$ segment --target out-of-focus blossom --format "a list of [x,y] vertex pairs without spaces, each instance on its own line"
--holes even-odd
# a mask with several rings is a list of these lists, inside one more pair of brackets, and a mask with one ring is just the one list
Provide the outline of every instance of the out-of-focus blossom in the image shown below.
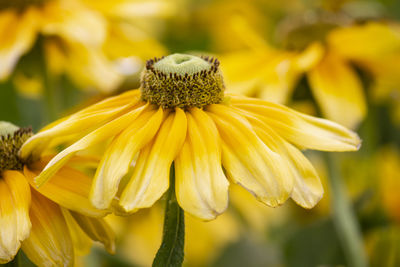
[[[105,93],[112,91],[123,81],[123,75],[130,74],[141,68],[136,64],[141,64],[137,59],[148,57],[149,53],[156,54],[164,53],[165,49],[155,40],[154,36],[156,35],[154,21],[158,17],[166,17],[173,13],[174,2],[162,1],[138,1],[134,0],[118,1],[64,0],[34,0],[29,1],[0,1],[0,80],[5,80],[11,75],[21,57],[30,51],[40,38],[40,47],[43,52],[47,68],[47,75],[58,75],[65,74],[81,88],[86,89],[97,89]],[[17,86],[20,90],[22,82],[28,86],[20,91],[29,95],[35,95],[40,88],[28,80],[22,73],[15,77]],[[119,59],[123,57],[131,59],[129,70],[126,63],[121,67]]]
[[364,117],[366,113],[366,106],[364,88],[355,66],[371,74],[373,79],[372,91],[374,95],[398,97],[399,70],[396,58],[400,57],[400,32],[396,26],[384,23],[372,22],[361,25],[338,26],[321,33],[320,41],[312,41],[301,51],[272,48],[262,36],[251,28],[243,18],[237,18],[231,20],[238,30],[237,37],[248,40],[249,44],[248,49],[242,50],[228,54],[224,58],[222,67],[227,78],[228,87],[246,94],[281,103],[288,102],[301,76],[306,75],[312,92],[324,116],[350,127],[355,127]]

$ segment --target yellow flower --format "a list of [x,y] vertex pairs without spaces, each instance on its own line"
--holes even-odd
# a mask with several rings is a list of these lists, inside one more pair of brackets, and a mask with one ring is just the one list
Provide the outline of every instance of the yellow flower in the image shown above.
[[[0,6],[0,30],[1,34],[0,55],[0,80],[6,79],[12,72],[20,57],[29,51],[36,41],[39,35],[44,36],[43,43],[46,59],[51,71],[64,71],[79,85],[87,87],[94,87],[102,91],[107,92],[115,88],[121,81],[121,77],[105,57],[101,47],[106,37],[107,21],[97,12],[90,9],[78,0],[69,1],[63,0],[32,0],[30,1],[1,1]],[[99,70],[101,75],[94,76],[95,70]],[[81,76],[75,76],[77,72]]]
[[322,196],[323,190],[319,179],[314,169],[298,148],[331,151],[342,151],[357,150],[361,142],[356,134],[333,122],[305,115],[278,104],[231,94],[224,95],[223,77],[218,67],[219,61],[213,58],[176,54],[160,59],[149,60],[142,75],[141,88],[107,99],[51,124],[26,142],[21,151],[22,158],[37,157],[42,150],[75,141],[53,158],[36,179],[37,186],[41,186],[77,153],[92,146],[107,144],[107,148],[97,169],[90,195],[92,203],[99,208],[108,208],[113,202],[127,213],[152,206],[169,187],[169,170],[174,161],[175,168],[177,201],[186,212],[205,220],[211,220],[226,210],[228,203],[228,188],[230,182],[240,184],[262,202],[273,207],[283,204],[289,197],[305,208],[312,208]]
[[51,182],[37,190],[33,185],[33,178],[38,175],[44,166],[49,162],[45,157],[38,160],[22,160],[18,155],[18,150],[26,139],[33,134],[30,129],[20,129],[8,123],[0,122],[0,129],[1,138],[0,143],[0,263],[4,264],[12,260],[21,248],[31,261],[39,266],[74,266],[74,251],[81,253],[87,252],[91,245],[91,240],[102,242],[109,252],[115,251],[113,231],[101,218],[108,212],[94,209],[88,199],[91,182],[89,177],[69,166],[64,166],[56,173]]
[[[147,2],[138,0],[101,1],[83,0],[20,0],[16,1],[1,1],[0,6],[0,40],[0,81],[7,79],[14,70],[16,65],[21,57],[32,49],[40,35],[41,44],[49,73],[55,75],[65,74],[82,89],[97,89],[105,93],[109,93],[121,84],[124,75],[140,70],[142,59],[150,57],[150,53],[157,54],[165,53],[165,49],[154,37],[160,34],[155,30],[161,18],[172,15],[175,7],[174,2],[160,1]],[[27,96],[37,96],[42,87],[31,83],[27,84],[27,78],[22,74],[23,70],[17,70],[16,83],[17,89]]]
[[325,117],[354,128],[364,117],[366,113],[366,105],[362,82],[352,64],[356,64],[363,70],[372,74],[374,81],[372,94],[388,96],[393,92],[397,92],[400,83],[398,61],[400,54],[400,33],[395,27],[383,23],[371,22],[364,25],[356,25],[345,27],[336,27],[326,33],[324,46],[319,42],[312,42],[302,51],[292,51],[283,49],[271,48],[261,36],[249,27],[245,21],[237,19],[231,23],[235,23],[239,37],[250,41],[249,48],[226,55],[223,59],[223,68],[228,84],[232,90],[280,103],[287,103],[301,76],[306,74],[314,97]]

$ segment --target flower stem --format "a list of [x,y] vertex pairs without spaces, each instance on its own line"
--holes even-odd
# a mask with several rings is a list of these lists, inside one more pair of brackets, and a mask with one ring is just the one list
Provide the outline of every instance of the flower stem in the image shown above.
[[170,172],[170,185],[167,197],[164,221],[164,227],[163,234],[162,243],[159,249],[153,262],[153,267],[178,267],[182,266],[183,261],[184,257],[184,240],[185,234],[184,215],[184,211],[180,207],[177,202],[175,194],[175,176],[174,165],[172,165]]
[[336,155],[326,153],[325,157],[328,168],[330,185],[332,193],[332,199],[331,203],[333,211],[333,221],[342,244],[349,266],[360,267],[364,267],[368,266],[366,255],[363,245],[362,235],[355,215],[345,191],[344,185],[340,176],[338,161]]

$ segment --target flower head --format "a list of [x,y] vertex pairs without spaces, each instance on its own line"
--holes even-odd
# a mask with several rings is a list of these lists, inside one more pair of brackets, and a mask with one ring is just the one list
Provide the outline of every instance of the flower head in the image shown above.
[[168,188],[170,167],[174,162],[176,181],[176,197],[181,207],[186,211],[202,219],[211,220],[224,211],[228,204],[228,190],[230,182],[240,184],[262,202],[273,207],[282,204],[290,197],[303,207],[312,208],[322,196],[323,190],[314,168],[299,150],[308,148],[329,151],[340,151],[357,150],[361,142],[356,134],[335,123],[305,115],[278,104],[231,94],[223,94],[224,86],[216,59],[174,54],[167,57],[149,61],[142,77],[142,88],[107,99],[51,124],[26,142],[21,151],[22,158],[38,157],[42,150],[62,144],[74,142],[53,158],[35,180],[38,186],[42,186],[74,155],[92,146],[106,145],[106,150],[97,169],[90,195],[92,203],[98,208],[107,208],[113,203],[127,213],[152,206]]
[[12,260],[21,247],[32,262],[39,266],[73,266],[74,260],[74,249],[79,251],[84,250],[91,246],[91,239],[102,242],[111,253],[114,249],[113,233],[106,223],[100,218],[94,218],[103,216],[108,212],[98,210],[91,206],[87,198],[91,181],[89,177],[69,166],[65,166],[59,170],[50,183],[37,190],[32,186],[34,178],[49,161],[44,158],[35,161],[29,158],[23,160],[18,155],[18,151],[26,139],[32,135],[32,131],[28,129],[21,129],[9,123],[0,122],[0,251],[0,264],[6,263]]
[[[318,27],[324,27],[324,23],[308,25],[297,25],[292,35],[296,37],[292,43],[299,42],[302,48],[297,50],[271,47],[263,37],[252,29],[247,23],[242,21],[242,25],[238,34],[238,38],[251,39],[255,45],[243,50],[227,54],[223,60],[222,68],[227,79],[227,84],[231,90],[278,103],[288,103],[301,77],[306,76],[312,93],[323,115],[327,118],[352,128],[356,127],[366,115],[367,107],[362,79],[358,74],[358,69],[372,75],[371,95],[383,98],[393,97],[396,93],[399,82],[398,62],[400,47],[400,34],[394,25],[375,22],[371,22],[360,25],[332,25],[318,32]],[[318,38],[309,32],[311,30]]]

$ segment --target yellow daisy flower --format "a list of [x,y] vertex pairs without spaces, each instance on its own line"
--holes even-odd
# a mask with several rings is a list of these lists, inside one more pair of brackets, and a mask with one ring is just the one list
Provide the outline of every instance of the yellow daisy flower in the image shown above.
[[[37,0],[19,1],[1,1],[0,6],[0,30],[1,34],[0,55],[0,80],[4,80],[9,77],[20,58],[32,48],[39,35],[44,36],[43,41],[44,50],[49,66],[51,71],[55,72],[63,70],[79,85],[87,87],[94,87],[102,91],[107,92],[113,89],[122,81],[122,77],[118,74],[109,61],[105,57],[101,47],[106,37],[107,22],[101,14],[85,6],[81,1],[75,0],[71,1],[61,0]],[[100,70],[101,75],[90,75]],[[76,73],[81,74],[76,77]]]
[[327,31],[323,37],[324,43],[310,41],[308,46],[302,51],[295,51],[273,48],[242,19],[231,19],[237,30],[237,36],[250,41],[247,49],[224,55],[222,68],[227,78],[227,85],[234,91],[280,103],[287,103],[301,76],[306,74],[314,97],[318,104],[324,116],[348,127],[355,127],[366,115],[366,104],[363,86],[360,78],[352,64],[356,64],[363,70],[372,74],[374,81],[373,94],[388,96],[397,89],[400,84],[397,59],[400,54],[400,34],[396,28],[383,23],[371,22],[364,25],[354,25],[346,27],[337,27]]
[[69,166],[64,166],[56,173],[51,182],[38,189],[33,186],[33,180],[48,162],[46,158],[35,160],[30,159],[22,160],[18,155],[18,151],[26,139],[32,135],[31,129],[21,129],[9,123],[0,122],[0,261],[1,265],[11,261],[21,248],[31,261],[39,266],[74,266],[74,252],[87,251],[91,244],[91,240],[102,242],[109,252],[113,252],[115,248],[113,232],[101,217],[105,216],[107,212],[95,209],[88,200],[91,181],[89,177]]
[[90,196],[92,203],[99,208],[108,208],[114,201],[123,211],[130,212],[152,206],[169,187],[169,173],[172,162],[175,167],[177,201],[186,212],[205,220],[210,220],[225,211],[228,203],[228,190],[230,182],[240,184],[262,202],[273,207],[283,204],[289,197],[305,208],[312,208],[322,196],[323,190],[319,179],[314,169],[298,148],[331,151],[349,151],[358,149],[361,141],[356,134],[333,122],[305,115],[278,104],[232,94],[224,94],[224,85],[218,59],[179,54],[169,56],[148,61],[142,76],[140,90],[132,90],[118,96],[107,99],[51,124],[26,142],[21,151],[22,158],[38,157],[42,150],[70,142],[74,142],[52,159],[36,179],[37,186],[42,186],[75,154],[92,146],[106,144],[107,148],[95,174]]

